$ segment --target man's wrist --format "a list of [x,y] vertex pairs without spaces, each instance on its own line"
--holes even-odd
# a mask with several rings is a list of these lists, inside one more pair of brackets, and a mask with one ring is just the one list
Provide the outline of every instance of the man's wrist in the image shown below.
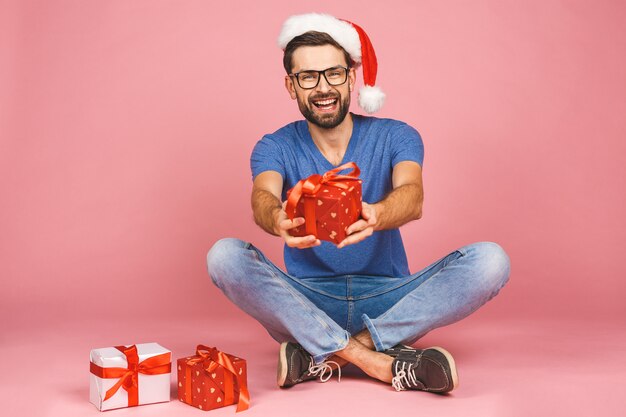
[[374,231],[382,230],[381,223],[381,216],[383,215],[384,209],[384,205],[381,201],[377,203],[369,205],[373,209],[374,213],[375,224],[373,226]]
[[273,233],[277,236],[281,236],[280,231],[279,225],[280,221],[279,219],[281,210],[282,210],[282,206],[276,206],[271,208],[272,229]]

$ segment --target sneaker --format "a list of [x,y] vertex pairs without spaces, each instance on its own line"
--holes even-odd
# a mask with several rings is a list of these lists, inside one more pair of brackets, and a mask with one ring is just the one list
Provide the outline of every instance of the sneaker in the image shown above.
[[417,356],[418,349],[414,348],[413,347],[401,344],[398,344],[382,352],[389,356],[396,357],[402,353],[404,352],[413,355]]
[[287,388],[304,381],[318,379],[322,382],[326,382],[332,377],[333,369],[330,364],[335,364],[339,374],[339,382],[341,377],[341,370],[338,364],[333,361],[326,361],[316,365],[311,355],[298,343],[286,342],[281,344],[279,356],[277,376],[277,385],[282,388]]
[[405,347],[406,349],[399,350],[392,363],[392,385],[397,391],[408,390],[419,390],[440,393],[450,392],[458,386],[458,377],[454,360],[450,353],[444,349],[439,347],[433,347],[423,350]]

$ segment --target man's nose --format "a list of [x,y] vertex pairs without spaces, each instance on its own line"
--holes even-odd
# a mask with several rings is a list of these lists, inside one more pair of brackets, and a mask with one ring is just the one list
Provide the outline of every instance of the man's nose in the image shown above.
[[320,74],[320,79],[318,84],[316,88],[317,91],[322,92],[326,92],[330,91],[331,87],[330,85],[323,74]]

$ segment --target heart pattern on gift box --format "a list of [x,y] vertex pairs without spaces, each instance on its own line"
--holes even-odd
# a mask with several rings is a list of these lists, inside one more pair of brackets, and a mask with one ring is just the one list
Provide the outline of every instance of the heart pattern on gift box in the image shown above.
[[[362,203],[362,180],[358,179],[359,170],[355,163],[348,163],[329,171],[322,176],[315,174],[308,177],[307,182],[303,179],[287,192],[287,199],[288,203],[286,209],[288,218],[305,217],[305,225],[290,229],[290,235],[299,237],[311,234],[322,240],[330,241],[337,244],[345,239],[347,228],[361,217]],[[343,170],[354,168],[353,173],[345,175],[339,174]],[[307,188],[302,184],[315,184],[315,189]],[[297,200],[290,197],[295,189]]]
[[[186,364],[190,357],[179,360],[178,371],[178,389],[179,393],[178,398],[182,401],[199,409],[208,410],[225,406],[238,402],[238,398],[239,392],[236,377],[247,378],[245,360],[229,356],[233,365],[235,374],[230,374],[235,388],[234,396],[229,403],[224,383],[225,373],[226,371],[222,368],[208,373],[203,367],[201,363],[193,364],[189,370]],[[187,384],[186,378],[188,374],[191,379],[191,388],[194,394],[189,397],[186,396],[185,391]],[[186,398],[190,398],[189,403]]]

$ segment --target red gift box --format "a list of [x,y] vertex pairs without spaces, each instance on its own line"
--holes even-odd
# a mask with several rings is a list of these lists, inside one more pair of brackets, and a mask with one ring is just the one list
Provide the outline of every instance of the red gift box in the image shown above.
[[[289,230],[290,235],[295,236],[315,235],[318,239],[334,242],[336,245],[346,238],[346,229],[360,218],[362,207],[362,192],[361,185],[362,181],[358,177],[360,170],[354,162],[350,162],[328,171],[323,175],[315,174],[298,182],[294,187],[287,192],[287,204],[286,208],[287,216],[292,220],[296,217],[305,217],[304,225]],[[354,169],[349,173],[342,176],[338,173],[349,168]]]
[[204,345],[198,345],[194,356],[183,358],[177,360],[178,378],[178,396],[180,401],[203,410],[210,410],[238,403],[237,412],[248,409],[250,400],[247,385],[246,360],[222,352],[213,347],[208,347]]

